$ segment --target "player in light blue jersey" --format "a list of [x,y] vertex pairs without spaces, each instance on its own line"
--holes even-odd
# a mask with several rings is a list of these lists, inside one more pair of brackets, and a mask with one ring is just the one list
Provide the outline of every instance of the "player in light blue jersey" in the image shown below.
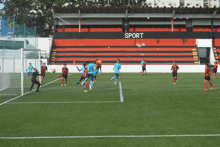
[[83,84],[87,81],[87,78],[89,78],[90,78],[90,83],[89,86],[91,91],[92,89],[92,87],[94,83],[93,81],[94,75],[94,70],[96,69],[96,65],[94,64],[89,64],[89,61],[87,61],[87,65],[88,63],[87,68],[89,70],[88,75],[87,77],[84,81]]
[[141,62],[142,70],[142,74],[143,76],[145,71],[145,77],[147,73],[146,72],[146,60],[145,62],[144,57],[142,61]]
[[83,76],[82,75],[83,75],[86,64],[87,63],[84,63],[82,68],[80,70],[77,65],[77,67],[75,67],[79,70],[77,71],[82,71],[82,74],[80,80],[76,83],[76,85],[80,83],[81,81],[82,80],[86,78]]
[[119,72],[121,68],[121,64],[119,63],[120,61],[121,60],[117,59],[117,63],[115,64],[113,69],[115,74],[115,76],[111,78],[111,80],[115,79],[115,86],[117,81],[118,80],[119,74]]
[[31,63],[29,63],[28,70],[27,78],[29,78],[30,75],[31,77],[33,70],[33,65],[32,67]]

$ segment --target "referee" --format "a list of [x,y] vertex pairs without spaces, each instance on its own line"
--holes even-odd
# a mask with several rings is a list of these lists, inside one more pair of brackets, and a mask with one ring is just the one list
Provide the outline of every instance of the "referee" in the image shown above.
[[38,73],[36,68],[33,69],[34,73],[33,71],[31,79],[32,84],[30,90],[31,91],[35,83],[36,84],[38,85],[36,92],[41,92],[39,91],[38,90],[41,84],[36,80],[36,78],[38,75],[42,75]]

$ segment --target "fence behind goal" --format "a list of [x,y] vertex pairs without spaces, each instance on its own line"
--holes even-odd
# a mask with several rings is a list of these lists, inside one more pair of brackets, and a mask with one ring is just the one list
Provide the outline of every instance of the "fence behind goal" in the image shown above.
[[25,93],[29,91],[31,84],[31,73],[29,73],[28,68],[29,64],[30,64],[40,72],[40,66],[41,68],[40,61],[40,50],[34,49],[21,49],[13,50],[5,49],[1,49],[0,52],[0,96],[1,98],[6,100],[13,97],[24,94]]

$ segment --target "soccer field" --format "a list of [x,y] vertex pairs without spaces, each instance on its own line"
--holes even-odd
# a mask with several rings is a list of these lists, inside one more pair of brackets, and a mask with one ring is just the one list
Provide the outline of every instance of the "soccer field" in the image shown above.
[[[110,79],[114,74],[112,73],[102,73],[97,79],[93,89],[85,93],[82,85],[74,85],[80,78],[81,74],[75,74],[69,75],[67,86],[61,87],[61,79],[55,79],[54,76],[60,74],[55,74],[47,73],[42,85],[48,84],[41,88],[39,94],[34,91],[0,106],[0,147],[10,146],[23,147],[41,146],[50,147],[61,146],[80,147],[84,146],[93,147],[119,147],[124,146],[128,147],[139,146],[182,147],[188,146],[205,147],[218,147],[220,143],[220,76],[215,80],[211,74],[211,81],[214,87],[213,91],[210,90],[210,86],[207,81],[207,87],[208,91],[204,92],[204,84],[203,86],[204,76],[200,73],[178,73],[178,83],[174,85],[171,73],[150,73],[146,76],[142,76],[141,74],[121,73],[116,86]],[[1,103],[9,99],[2,99]]]

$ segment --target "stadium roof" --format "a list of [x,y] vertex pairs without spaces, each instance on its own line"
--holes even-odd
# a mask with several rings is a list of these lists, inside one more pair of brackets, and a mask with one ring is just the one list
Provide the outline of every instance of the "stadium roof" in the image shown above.
[[87,7],[75,7],[73,6],[69,5],[66,7],[60,7],[54,8],[54,14],[55,12],[54,18],[80,18],[78,17],[85,18],[145,18],[149,17],[162,18],[168,17],[181,18],[201,18],[205,19],[208,18],[220,18],[220,8],[215,8],[217,7],[211,8],[207,7],[205,8],[199,7],[201,8],[176,7],[178,8],[171,7],[167,8],[165,7],[161,8],[157,7]]

